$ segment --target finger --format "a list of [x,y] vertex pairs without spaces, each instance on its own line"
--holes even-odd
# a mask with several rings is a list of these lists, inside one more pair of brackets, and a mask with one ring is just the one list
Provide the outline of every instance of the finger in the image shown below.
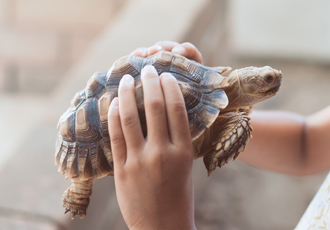
[[184,144],[191,143],[191,137],[188,120],[185,104],[182,94],[177,81],[170,73],[162,73],[161,76],[161,84],[163,91],[165,100],[167,117],[168,126],[170,138],[171,142],[176,145],[180,145]]
[[160,51],[164,50],[162,46],[158,45],[154,45],[154,46],[149,47],[147,51],[147,55],[150,56]]
[[154,45],[159,45],[163,47],[163,49],[167,51],[171,51],[174,47],[180,44],[180,43],[172,41],[162,41],[158,42]]
[[138,48],[131,53],[131,55],[142,57],[147,57],[148,48],[146,47],[142,47]]
[[168,141],[168,134],[166,118],[165,104],[162,90],[158,74],[154,67],[149,65],[142,69],[141,76],[142,83],[143,87],[144,100],[146,115],[147,126],[148,140],[149,141],[157,143],[163,143],[164,141]]
[[179,45],[179,43],[171,41],[162,41],[158,42],[154,45],[150,47],[149,46],[148,52],[148,56],[151,55],[152,55],[162,50],[167,51],[171,51],[175,46]]
[[127,150],[140,148],[144,140],[141,128],[137,107],[135,99],[135,93],[134,80],[132,76],[125,74],[121,80],[119,86],[118,94],[119,100],[119,112],[121,123],[121,125],[123,132],[126,144]]
[[111,149],[114,162],[114,165],[119,166],[119,167],[125,164],[126,160],[126,146],[124,137],[120,121],[118,106],[118,98],[114,98],[111,103],[109,108],[108,115],[108,128],[110,137],[111,145]]
[[179,54],[189,59],[193,60],[202,64],[203,64],[202,56],[200,52],[198,50],[193,44],[186,42],[174,47],[171,51],[171,52]]

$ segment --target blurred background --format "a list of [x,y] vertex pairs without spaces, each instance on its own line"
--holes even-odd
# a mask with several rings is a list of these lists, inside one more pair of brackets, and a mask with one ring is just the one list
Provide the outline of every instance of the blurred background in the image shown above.
[[[69,215],[63,215],[64,210],[61,206],[61,196],[70,183],[61,176],[54,164],[54,148],[57,131],[56,126],[59,116],[70,106],[70,101],[76,92],[84,88],[89,77],[95,72],[108,70],[115,60],[141,46],[150,46],[160,40],[189,41],[196,45],[203,55],[205,66],[230,66],[234,69],[252,65],[257,66],[269,65],[282,71],[284,75],[282,87],[277,96],[258,105],[257,109],[284,110],[307,115],[314,113],[328,105],[330,78],[330,2],[325,0],[310,1],[306,0],[249,0],[173,0],[159,1],[137,0],[67,0],[0,0],[0,229],[127,229],[119,211],[112,177],[103,178],[95,182],[88,214],[82,221],[77,217],[72,222]],[[197,160],[194,165],[196,221],[197,229],[215,230],[219,229],[236,230],[285,230],[294,228],[325,177],[325,174],[306,177],[294,177],[260,170],[238,161],[231,162],[208,178],[202,160]]]

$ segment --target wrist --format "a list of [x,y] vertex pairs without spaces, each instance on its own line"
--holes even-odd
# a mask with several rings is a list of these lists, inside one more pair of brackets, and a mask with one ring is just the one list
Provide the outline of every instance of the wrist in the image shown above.
[[197,229],[194,224],[193,226],[188,226],[185,228],[180,227],[182,226],[178,227],[171,227],[155,226],[144,227],[140,228],[141,227],[135,228],[133,227],[128,229],[133,230],[159,230],[157,229],[162,230],[174,230],[178,229],[183,230],[197,230]]
[[163,223],[152,223],[152,221],[144,225],[129,227],[130,230],[178,230],[176,229],[185,230],[197,230],[197,229],[193,220],[191,223],[176,223],[170,222],[162,224]]

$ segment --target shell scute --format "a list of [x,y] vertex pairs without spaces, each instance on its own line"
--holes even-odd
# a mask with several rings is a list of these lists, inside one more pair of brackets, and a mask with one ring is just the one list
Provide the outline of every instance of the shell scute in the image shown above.
[[143,67],[147,65],[153,65],[159,74],[163,73],[164,72],[170,72],[171,63],[174,56],[173,54],[166,52],[160,52],[156,54],[148,57],[144,59],[142,66]]
[[85,90],[80,90],[82,91],[77,92],[73,99],[72,98],[71,105],[72,109],[75,110],[86,100],[86,97]]
[[[159,74],[169,71],[177,80],[185,101],[190,129],[193,141],[200,137],[212,124],[219,114],[220,110],[228,104],[228,99],[222,88],[221,84],[224,78],[219,74],[207,67],[176,54],[164,51],[145,58],[129,55],[117,60],[107,72],[98,72],[90,78],[85,89],[77,93],[71,102],[71,106],[61,118],[58,125],[59,135],[55,156],[55,160],[60,172],[66,173],[66,178],[71,177],[74,183],[79,183],[82,187],[87,180],[92,186],[92,181],[96,178],[100,178],[109,175],[113,175],[113,161],[108,130],[108,112],[110,103],[118,94],[118,85],[123,75],[129,74],[135,78],[135,90],[137,106],[143,134],[147,136],[146,120],[144,108],[142,83],[140,73],[142,68],[147,65],[153,65]],[[85,213],[87,207],[82,207],[78,204],[82,198],[88,206],[89,195],[81,194],[80,189],[73,187],[64,194],[63,205],[73,213]],[[71,197],[75,202],[70,202]]]
[[79,144],[78,147],[78,157],[77,155],[78,161],[78,166],[79,174],[81,178],[88,178],[93,176],[92,173],[85,173],[86,169],[87,171],[86,163],[89,152],[89,150],[88,146]]
[[200,89],[203,93],[211,93],[213,90],[220,89],[224,88],[226,82],[225,80],[226,78],[214,71],[205,71],[203,75],[203,76]]
[[101,96],[98,101],[98,105],[99,117],[101,125],[101,133],[103,137],[109,137],[108,130],[108,112],[110,104],[114,97],[114,93],[109,91],[108,91]]
[[72,108],[69,108],[60,118],[57,127],[59,132],[62,137],[65,141],[73,142],[76,141],[75,136],[75,119],[76,115],[74,111],[72,111]]
[[65,141],[63,141],[61,145],[61,148],[59,154],[60,155],[59,158],[59,164],[58,164],[59,166],[58,171],[61,172],[65,172],[66,168],[67,158],[67,154],[69,150],[69,146],[67,142]]
[[77,146],[75,145],[71,145],[68,151],[65,173],[66,173],[66,178],[70,178],[79,176],[78,163],[78,158],[76,155],[77,150]]
[[106,158],[99,144],[97,143],[98,144],[94,144],[89,148],[91,164],[93,169],[93,173],[96,177],[97,178],[101,178],[108,175],[109,173],[112,169],[108,163]]
[[106,86],[106,72],[97,72],[88,80],[87,85],[85,91],[86,95],[86,98],[89,98],[96,97],[102,93]]
[[[170,72],[176,77],[184,98],[187,110],[192,139],[195,140],[214,122],[220,111],[219,109],[224,108],[228,103],[228,99],[221,86],[224,77],[212,69],[173,53],[163,51],[151,56],[144,58],[131,55],[126,56],[117,60],[107,72],[99,72],[93,75],[87,84],[86,88],[76,94],[69,109],[61,118],[59,124],[59,134],[63,140],[60,148],[57,148],[56,160],[61,166],[63,170],[67,168],[67,163],[71,171],[68,174],[72,177],[77,171],[81,179],[108,175],[112,168],[112,158],[110,142],[108,131],[108,122],[107,118],[109,106],[114,97],[118,95],[118,87],[120,80],[124,74],[131,74],[135,79],[136,95],[137,105],[141,122],[142,129],[145,136],[147,135],[143,98],[143,93],[140,75],[141,69],[146,65],[150,64],[154,66],[160,75],[163,72]],[[65,150],[65,144],[78,143],[75,152],[76,158],[71,156],[62,163],[61,158],[65,151],[70,152],[72,148]],[[105,159],[108,165],[103,165],[99,163],[99,159]],[[77,164],[76,171],[71,170],[75,162]],[[86,145],[98,147],[86,149]],[[105,168],[98,172],[98,167]]]
[[103,138],[100,142],[100,146],[102,149],[108,163],[111,167],[112,169],[113,167],[113,159],[111,149],[110,143],[110,139],[108,138]]
[[170,70],[171,73],[175,73],[180,75],[184,77],[190,81],[192,81],[198,84],[202,82],[202,78],[206,69],[201,66],[200,64],[190,60],[178,55],[175,55],[173,59],[172,64]]
[[123,75],[128,74],[135,78],[135,77],[140,75],[140,74],[143,58],[138,57],[131,55],[118,59],[114,64],[107,73],[107,84],[106,82],[107,87],[111,88],[115,87],[117,88],[121,79]]
[[75,122],[76,130],[75,128],[76,135],[76,139],[78,142],[87,143],[92,143],[96,141],[98,141],[102,138],[101,133],[100,121],[99,117],[98,108],[98,101],[95,97],[91,99],[87,99],[85,103],[80,106],[76,113],[76,124]]
[[227,107],[228,103],[229,103],[228,98],[226,94],[223,90],[215,90],[209,94],[203,94],[201,98],[201,101],[205,104],[207,104],[214,107],[215,108],[223,109],[223,108]]

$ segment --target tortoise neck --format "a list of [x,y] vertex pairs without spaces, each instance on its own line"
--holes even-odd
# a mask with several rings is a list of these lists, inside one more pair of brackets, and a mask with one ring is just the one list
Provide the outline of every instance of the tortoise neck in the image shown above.
[[249,99],[249,97],[244,90],[244,87],[242,87],[242,83],[238,75],[237,70],[233,72],[228,76],[228,86],[224,89],[227,95],[229,102],[229,103],[225,110],[228,111],[234,110],[238,110],[240,108],[249,106],[253,104]]

